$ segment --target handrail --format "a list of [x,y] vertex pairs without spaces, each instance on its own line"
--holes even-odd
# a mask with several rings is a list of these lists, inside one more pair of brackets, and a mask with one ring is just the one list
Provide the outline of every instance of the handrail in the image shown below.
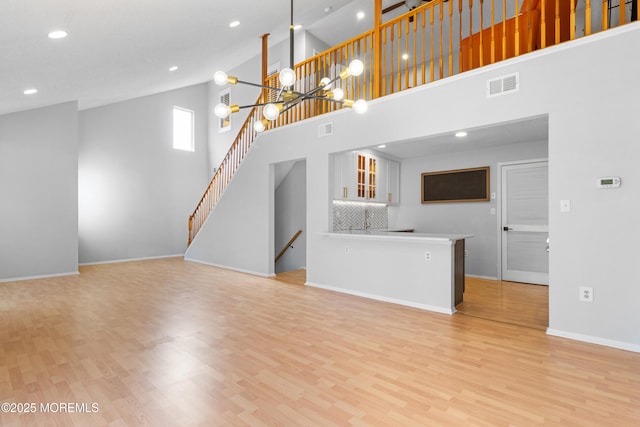
[[[244,158],[256,137],[254,126],[256,122],[261,120],[260,111],[257,107],[253,107],[239,131],[239,132],[213,177],[195,209],[188,221],[188,244],[189,246],[207,218],[212,209],[220,198],[241,162]],[[262,93],[257,99],[256,104],[262,103]]]
[[302,230],[298,230],[295,234],[290,240],[282,249],[275,258],[275,262],[277,262],[286,252],[292,245],[297,238],[299,237],[302,232]]
[[[352,59],[358,58],[364,62],[366,72],[359,76],[337,81],[335,86],[343,89],[346,98],[352,99],[381,97],[439,80],[450,76],[577,38],[581,34],[588,35],[636,20],[639,0],[602,0],[601,6],[595,5],[596,1],[558,0],[433,0],[382,24],[377,17],[375,28],[297,64],[294,68],[297,79],[294,90],[303,93],[317,86],[322,77],[336,77]],[[189,220],[189,245],[220,197],[256,137],[253,125],[261,118],[258,108],[253,108]],[[277,120],[269,124],[270,129],[341,109],[340,104],[309,99],[305,99],[279,116]],[[266,80],[266,85],[278,87],[277,75]],[[266,98],[259,97],[257,103]],[[484,19],[489,14],[492,19]]]

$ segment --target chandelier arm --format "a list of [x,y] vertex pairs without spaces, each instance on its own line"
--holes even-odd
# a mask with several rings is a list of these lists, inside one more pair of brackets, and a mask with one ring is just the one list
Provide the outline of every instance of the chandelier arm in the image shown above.
[[248,105],[238,106],[239,109],[250,108],[254,107],[258,107],[267,105],[267,103],[255,103],[257,104],[252,104]]
[[319,100],[330,101],[336,103],[342,103],[342,100],[338,100],[324,96],[320,96],[311,95],[303,97],[303,101],[305,99],[312,99]]
[[[277,98],[278,100],[286,88],[284,87],[278,88],[254,83],[241,80],[238,80],[237,83],[244,84],[265,89],[279,92]],[[296,95],[303,96],[312,95],[324,89],[324,87],[329,86],[341,78],[338,76],[329,81],[328,83],[323,86],[318,86],[308,92],[304,93],[295,91],[290,92]]]
[[330,80],[323,86],[318,86],[315,88],[304,94],[305,96],[310,95],[312,95],[322,90],[324,90],[325,87],[330,86],[341,78],[339,75],[334,78]]
[[285,103],[286,107],[284,107],[280,114],[284,113],[292,108],[297,105],[301,102],[306,99],[315,99],[319,100],[330,101],[339,104],[343,104],[343,100],[336,100],[331,98],[319,96],[305,96],[295,102]]
[[236,82],[243,84],[270,90],[277,91],[281,90],[281,88],[279,88],[263,85],[245,81],[241,80],[239,80]]
[[295,103],[291,103],[293,104],[289,104],[287,107],[283,108],[284,109],[280,111],[280,114],[284,113],[295,106],[296,105],[298,104]]
[[330,80],[329,81],[325,86],[326,86],[330,85],[339,80],[342,78],[339,74],[338,76],[337,76]]

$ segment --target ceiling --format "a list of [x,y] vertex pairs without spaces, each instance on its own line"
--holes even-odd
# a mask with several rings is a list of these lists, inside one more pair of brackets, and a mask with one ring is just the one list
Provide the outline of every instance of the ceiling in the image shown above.
[[[3,0],[0,19],[0,114],[78,100],[80,110],[209,81],[216,69],[229,69],[261,53],[259,35],[271,32],[270,45],[288,38],[290,0],[284,0],[99,0]],[[294,0],[294,21],[330,45],[338,44],[372,27],[374,2],[370,0]],[[59,29],[66,30],[68,37],[57,40],[48,39],[47,33]],[[384,16],[385,20],[407,11],[402,7]],[[366,12],[366,18],[358,22],[354,15],[360,9]],[[35,87],[39,92],[26,96],[22,91]],[[235,28],[228,27],[231,20],[240,20],[240,25]],[[383,8],[393,4],[398,0],[384,0]],[[174,65],[179,67],[175,72],[168,71]]]
[[467,136],[460,138],[456,137],[454,133],[441,134],[413,140],[387,144],[383,149],[375,147],[371,148],[391,155],[399,159],[416,158],[446,153],[455,153],[528,142],[538,142],[546,144],[548,139],[548,119],[547,115],[528,119],[495,124],[491,126],[469,129],[465,129]]

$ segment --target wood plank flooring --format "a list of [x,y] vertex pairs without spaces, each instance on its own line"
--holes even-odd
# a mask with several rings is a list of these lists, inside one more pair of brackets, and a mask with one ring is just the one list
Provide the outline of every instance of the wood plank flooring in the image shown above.
[[304,285],[306,282],[306,270],[304,269],[297,270],[279,273],[275,276],[274,280],[284,283],[298,285]]
[[[640,426],[640,354],[548,336],[541,331],[462,315],[449,316],[302,286],[288,286],[273,280],[187,262],[174,258],[83,267],[80,275],[22,282],[0,283],[0,402],[49,404],[49,412],[21,413],[0,412],[0,426],[519,426]],[[64,402],[81,405],[74,414],[59,410]]]
[[548,287],[544,286],[483,279],[467,277],[465,281],[464,301],[456,307],[458,313],[490,320],[538,329],[546,331],[548,324]]

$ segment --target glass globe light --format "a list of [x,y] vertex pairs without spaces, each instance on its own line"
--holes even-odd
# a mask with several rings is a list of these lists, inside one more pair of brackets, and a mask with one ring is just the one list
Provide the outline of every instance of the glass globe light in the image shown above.
[[341,88],[337,88],[333,90],[333,99],[337,101],[341,101],[344,97],[344,92]]
[[265,129],[265,125],[262,120],[259,120],[254,123],[254,128],[255,132],[260,133],[264,131]]
[[285,68],[279,72],[279,80],[283,87],[289,87],[293,85],[296,81],[296,77],[295,73],[292,69],[288,68]]
[[358,99],[360,100],[355,101],[352,108],[358,114],[364,114],[368,109],[368,105],[367,101],[363,99]]
[[223,71],[218,71],[214,73],[214,80],[216,84],[221,86],[226,84],[227,83],[228,75]]
[[269,103],[263,107],[263,114],[266,119],[272,121],[276,120],[279,116],[280,110],[277,105],[272,103]]
[[215,106],[214,110],[214,114],[218,117],[222,119],[226,118],[231,114],[231,110],[229,106],[223,103],[220,103]]
[[331,79],[327,77],[322,78],[320,82],[323,86],[324,84],[323,89],[325,90],[329,90],[332,86]]
[[349,65],[349,68],[350,74],[354,76],[358,76],[363,73],[364,69],[364,65],[362,61],[358,59],[354,59],[356,60],[351,61]]

